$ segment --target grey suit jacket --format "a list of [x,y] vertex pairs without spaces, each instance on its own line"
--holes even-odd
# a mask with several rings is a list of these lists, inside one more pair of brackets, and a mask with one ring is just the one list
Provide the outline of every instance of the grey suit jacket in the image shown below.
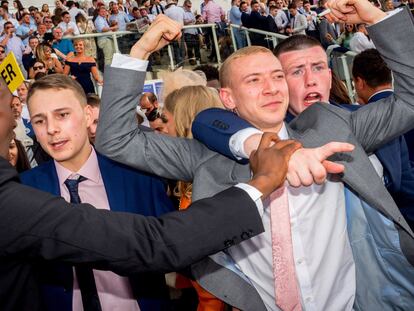
[[[414,28],[410,13],[404,11],[370,27],[369,31],[378,49],[394,73],[395,83],[395,95],[386,99],[375,105],[368,105],[354,112],[345,111],[329,105],[315,105],[304,112],[288,128],[290,136],[299,139],[307,147],[319,146],[330,141],[347,141],[356,145],[356,149],[349,155],[339,155],[334,159],[346,165],[346,173],[342,179],[369,204],[377,209],[393,220],[399,230],[401,242],[405,254],[412,264],[414,263],[414,235],[372,167],[365,152],[370,153],[383,144],[413,127],[414,107],[412,100],[414,93],[414,62],[412,56],[414,45]],[[105,80],[96,148],[100,152],[117,161],[164,177],[188,181],[193,180],[193,200],[207,197],[240,181],[247,181],[250,177],[249,167],[239,164],[211,151],[196,141],[170,137],[153,133],[144,133],[137,127],[135,119],[135,106],[142,90],[145,73],[108,67],[105,72]],[[192,266],[192,271],[202,286],[230,304],[244,310],[265,310],[264,305],[256,291],[239,276],[215,263],[221,259],[219,255],[214,260],[208,259]]]

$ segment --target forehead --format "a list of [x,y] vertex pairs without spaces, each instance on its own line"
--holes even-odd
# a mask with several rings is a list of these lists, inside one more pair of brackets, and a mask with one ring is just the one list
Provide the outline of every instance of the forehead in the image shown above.
[[283,69],[278,59],[269,51],[268,53],[262,52],[252,54],[240,57],[232,61],[230,65],[229,72],[233,80],[234,79],[242,79],[247,76],[253,74],[265,74],[273,71]]
[[309,63],[322,62],[327,64],[327,56],[324,50],[319,46],[314,46],[314,47],[302,49],[303,50],[292,51],[286,52],[279,55],[279,59],[284,69],[290,69],[288,67],[306,65],[304,64]]
[[59,109],[67,108],[74,109],[81,109],[82,106],[79,100],[73,91],[68,89],[49,89],[45,90],[36,90],[34,94],[31,97],[28,105],[29,109],[32,114],[44,113]]

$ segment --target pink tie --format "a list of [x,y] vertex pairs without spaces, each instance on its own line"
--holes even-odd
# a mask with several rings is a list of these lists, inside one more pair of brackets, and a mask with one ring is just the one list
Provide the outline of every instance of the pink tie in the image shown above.
[[275,285],[276,304],[282,311],[302,311],[298,286],[296,280],[296,276],[294,263],[292,242],[290,222],[290,217],[288,203],[287,188],[284,186],[275,191],[270,195],[272,247],[273,270]]

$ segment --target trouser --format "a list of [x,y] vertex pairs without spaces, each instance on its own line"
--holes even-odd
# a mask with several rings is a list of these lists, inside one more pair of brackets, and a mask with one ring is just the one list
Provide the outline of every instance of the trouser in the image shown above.
[[235,39],[237,47],[237,49],[240,49],[246,46],[247,46],[247,42],[246,37],[244,31],[236,28],[233,28],[233,32]]
[[105,65],[109,65],[111,64],[113,55],[115,51],[114,50],[113,41],[111,38],[103,37],[99,37],[97,41],[98,46],[102,49],[104,55],[104,59]]
[[194,58],[194,54],[197,60],[201,60],[200,48],[200,44],[198,35],[196,34],[194,34],[184,33],[184,39],[187,46],[187,47],[188,58],[190,59]]

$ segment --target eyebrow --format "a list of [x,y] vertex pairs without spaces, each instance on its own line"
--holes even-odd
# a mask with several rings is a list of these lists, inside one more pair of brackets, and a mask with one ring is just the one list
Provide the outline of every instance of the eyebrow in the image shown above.
[[[243,77],[242,80],[244,80],[250,77],[255,76],[259,76],[263,74],[264,73],[253,73],[249,74]],[[271,74],[275,73],[279,73],[279,72],[284,74],[283,70],[281,69],[278,69],[274,70],[270,72]]]
[[[58,113],[66,111],[72,109],[68,107],[63,107],[65,108],[60,108],[53,110],[53,113]],[[39,117],[43,117],[46,115],[43,113],[39,113],[35,115],[30,118],[33,119]]]
[[[288,70],[291,70],[292,68],[296,69],[300,69],[305,67],[307,65],[303,64],[299,64],[301,65],[294,66],[294,65],[288,68]],[[321,60],[322,61],[319,61],[311,63],[311,66],[319,65],[323,64],[321,65],[326,65],[326,62],[325,62]]]

